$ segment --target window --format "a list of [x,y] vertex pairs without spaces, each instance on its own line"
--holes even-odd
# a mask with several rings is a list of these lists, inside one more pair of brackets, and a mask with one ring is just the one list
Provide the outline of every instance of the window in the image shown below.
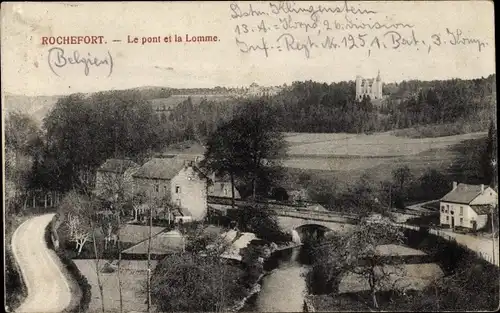
[[445,205],[441,206],[441,212],[443,212],[444,214],[445,210],[445,206],[443,206]]
[[463,224],[463,218],[460,218],[460,224]]
[[155,184],[154,187],[155,192],[157,192],[158,194],[159,190],[159,184]]
[[460,206],[460,216],[463,216],[463,206]]
[[167,186],[163,186],[164,188],[164,194],[167,194]]
[[446,216],[446,221],[449,221],[449,216]]
[[176,186],[175,189],[175,193],[180,193],[180,186]]

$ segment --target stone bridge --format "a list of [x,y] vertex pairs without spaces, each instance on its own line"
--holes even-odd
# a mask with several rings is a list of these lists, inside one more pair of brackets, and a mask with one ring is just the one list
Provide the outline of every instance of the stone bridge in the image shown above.
[[356,221],[356,217],[343,215],[331,212],[318,212],[299,210],[274,210],[276,214],[279,224],[284,231],[290,233],[294,230],[301,233],[307,230],[321,229],[324,232],[332,231],[339,232],[347,231],[353,228]]
[[[305,207],[280,203],[259,202],[251,204],[258,207],[261,206],[273,211],[276,214],[278,222],[283,231],[290,233],[296,230],[299,234],[319,230],[323,233],[331,231],[341,232],[346,231],[352,228],[359,218],[355,215],[328,211],[318,211],[306,209]],[[218,211],[218,214],[226,215],[228,210],[231,210],[230,199],[222,199],[214,197],[209,197],[209,207],[213,210]],[[235,203],[237,207],[248,205],[246,201],[238,199]]]

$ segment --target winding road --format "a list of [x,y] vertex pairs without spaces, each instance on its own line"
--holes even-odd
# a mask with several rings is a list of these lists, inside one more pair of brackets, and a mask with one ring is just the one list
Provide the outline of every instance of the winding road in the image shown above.
[[44,236],[46,227],[52,219],[55,214],[47,214],[31,218],[26,221],[17,228],[12,237],[12,248],[15,260],[21,270],[22,276],[27,288],[27,297],[15,312],[60,312],[64,310],[69,306],[71,299],[71,292],[69,284],[61,270],[61,263],[54,251],[48,249]]

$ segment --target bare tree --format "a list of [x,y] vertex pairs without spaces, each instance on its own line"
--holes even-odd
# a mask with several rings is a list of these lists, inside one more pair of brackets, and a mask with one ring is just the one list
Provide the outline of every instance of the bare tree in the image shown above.
[[103,225],[103,229],[107,229],[105,243],[105,250],[107,247],[107,243],[111,241],[116,242],[118,252],[117,273],[119,293],[120,312],[123,312],[123,301],[121,271],[121,248],[120,231],[123,221],[122,217],[126,204],[133,202],[132,185],[131,176],[133,168],[121,162],[114,172],[98,172],[96,176],[96,186],[94,193],[103,200],[108,202],[112,220],[107,222],[107,225]]
[[78,238],[77,249],[80,253],[83,248],[83,245],[88,241],[92,241],[96,263],[96,272],[101,301],[101,308],[103,313],[105,312],[104,301],[104,295],[102,282],[100,274],[99,262],[100,258],[99,252],[97,244],[96,232],[98,228],[96,209],[96,201],[89,195],[82,195],[73,190],[71,190],[62,201],[59,207],[59,216],[67,223],[70,230],[72,240]]
[[345,275],[353,275],[368,283],[373,307],[379,309],[377,293],[383,289],[404,291],[406,287],[404,275],[405,271],[397,251],[391,251],[390,255],[385,254],[380,250],[380,246],[390,244],[393,248],[403,243],[404,234],[387,219],[383,219],[381,222],[373,223],[367,219],[361,221],[356,228],[348,233],[332,238],[316,248],[317,258],[313,265],[313,272],[324,279],[326,284],[338,291],[339,283]]
[[[383,219],[381,223],[374,223],[363,220],[348,236],[345,241],[345,246],[347,253],[344,259],[344,264],[351,272],[356,274],[368,281],[370,292],[372,298],[373,306],[378,309],[377,292],[387,287],[398,288],[402,287],[399,283],[404,273],[404,267],[397,262],[394,264],[387,264],[388,256],[381,253],[378,247],[382,245],[390,244],[397,245],[402,244],[404,240],[404,234],[387,219]],[[390,259],[398,261],[398,255],[396,251],[391,251]]]

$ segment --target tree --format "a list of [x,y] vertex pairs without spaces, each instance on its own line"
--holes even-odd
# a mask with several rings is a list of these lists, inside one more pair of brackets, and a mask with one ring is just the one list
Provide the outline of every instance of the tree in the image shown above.
[[261,239],[269,241],[284,242],[289,241],[289,236],[282,231],[274,214],[266,208],[262,208],[251,206],[240,207],[233,219],[237,220],[238,229],[245,232],[251,232]]
[[418,179],[418,191],[414,190],[410,191],[417,197],[424,199],[436,199],[441,197],[445,195],[449,190],[449,181],[446,176],[441,173],[435,169],[429,169]]
[[92,174],[107,158],[124,156],[137,157],[145,152],[159,148],[164,137],[161,133],[160,123],[150,104],[142,99],[140,94],[134,92],[113,91],[97,93],[87,96],[76,94],[60,98],[53,109],[44,120],[44,127],[46,131],[46,146],[42,160],[47,175],[51,178],[50,184],[57,187],[62,191],[77,187],[82,172]]
[[306,279],[313,293],[317,294],[328,293],[338,294],[339,288],[343,275],[343,256],[340,251],[345,248],[343,245],[343,237],[334,233],[328,237],[324,238],[319,241],[313,241],[310,247],[308,247],[312,253],[312,269],[307,274]]
[[281,159],[285,154],[286,148],[285,142],[281,133],[277,131],[276,122],[270,113],[265,111],[267,103],[263,99],[244,102],[235,117],[227,123],[220,126],[207,142],[207,150],[205,154],[204,165],[208,168],[220,173],[226,173],[230,175],[233,182],[235,176],[249,183],[252,189],[252,199],[256,198],[258,182],[272,181],[272,177],[276,174],[275,168],[279,166]]
[[5,122],[5,152],[4,161],[5,169],[6,189],[9,193],[7,194],[6,209],[8,213],[18,212],[23,200],[27,202],[28,192],[32,186],[31,183],[33,178],[32,167],[40,151],[43,144],[41,131],[38,126],[28,115],[11,111],[6,117]]
[[489,126],[488,135],[486,143],[486,146],[482,155],[482,163],[483,174],[486,183],[493,186],[497,186],[498,174],[497,157],[498,153],[497,146],[497,133],[495,121],[491,121]]
[[63,199],[59,207],[59,211],[60,215],[67,225],[69,230],[69,239],[75,243],[75,248],[79,256],[85,244],[86,243],[92,240],[92,227],[91,219],[92,219],[91,205],[88,200],[74,191],[70,191]]
[[[164,258],[157,266],[154,271],[151,284],[152,292],[152,300],[160,312],[180,312],[207,311],[220,312],[225,311],[237,300],[241,299],[245,294],[245,290],[242,279],[244,272],[237,267],[226,265],[220,255],[224,246],[216,243],[209,244],[199,250],[191,251],[179,254],[171,254]],[[206,249],[210,246],[216,249]]]
[[93,244],[94,255],[96,264],[95,268],[96,272],[98,285],[101,299],[101,308],[103,313],[105,312],[104,299],[104,292],[101,277],[99,263],[101,256],[98,249],[96,234],[99,227],[98,203],[92,196],[92,194],[86,195],[82,195],[75,190],[71,190],[66,195],[61,202],[58,209],[59,223],[66,223],[70,229],[70,234],[72,226],[74,230],[73,235],[70,236],[70,240],[80,242],[79,247],[77,243],[77,248],[80,253],[86,241],[91,241]]
[[[374,223],[364,219],[353,230],[346,234],[337,236],[322,243],[315,250],[315,255],[319,255],[312,269],[323,274],[326,285],[334,290],[338,289],[342,277],[348,274],[353,274],[368,282],[373,305],[374,308],[378,308],[377,292],[385,288],[394,289],[404,289],[405,287],[401,282],[404,278],[404,270],[402,266],[398,265],[397,252],[392,251],[393,255],[389,258],[381,253],[377,247],[381,245],[393,244],[397,245],[403,243],[404,238],[404,234],[387,219],[384,219],[380,222]],[[390,259],[396,261],[389,264]]]
[[400,207],[404,207],[404,200],[406,197],[406,190],[405,188],[409,182],[413,179],[413,177],[409,168],[407,165],[395,169],[392,173],[393,181],[397,187],[397,194],[395,194],[395,200],[396,206]]
[[207,142],[204,158],[201,163],[201,166],[214,173],[219,176],[229,174],[231,185],[231,192],[232,206],[235,207],[235,177],[242,177],[242,166],[238,163],[239,157],[235,148],[234,143],[240,134],[237,131],[232,122],[229,122],[220,126],[209,138]]
[[[117,168],[117,173],[106,173],[100,177],[99,185],[94,191],[101,199],[102,203],[106,203],[112,214],[109,219],[103,219],[104,224],[102,228],[106,236],[114,235],[116,239],[118,254],[117,273],[119,294],[120,306],[120,312],[123,312],[123,299],[122,290],[121,267],[121,247],[120,230],[122,227],[124,222],[122,218],[125,212],[125,208],[128,204],[133,202],[133,188],[132,183],[129,179],[127,172],[128,168]],[[107,248],[107,243],[111,238],[107,237],[105,246]]]

